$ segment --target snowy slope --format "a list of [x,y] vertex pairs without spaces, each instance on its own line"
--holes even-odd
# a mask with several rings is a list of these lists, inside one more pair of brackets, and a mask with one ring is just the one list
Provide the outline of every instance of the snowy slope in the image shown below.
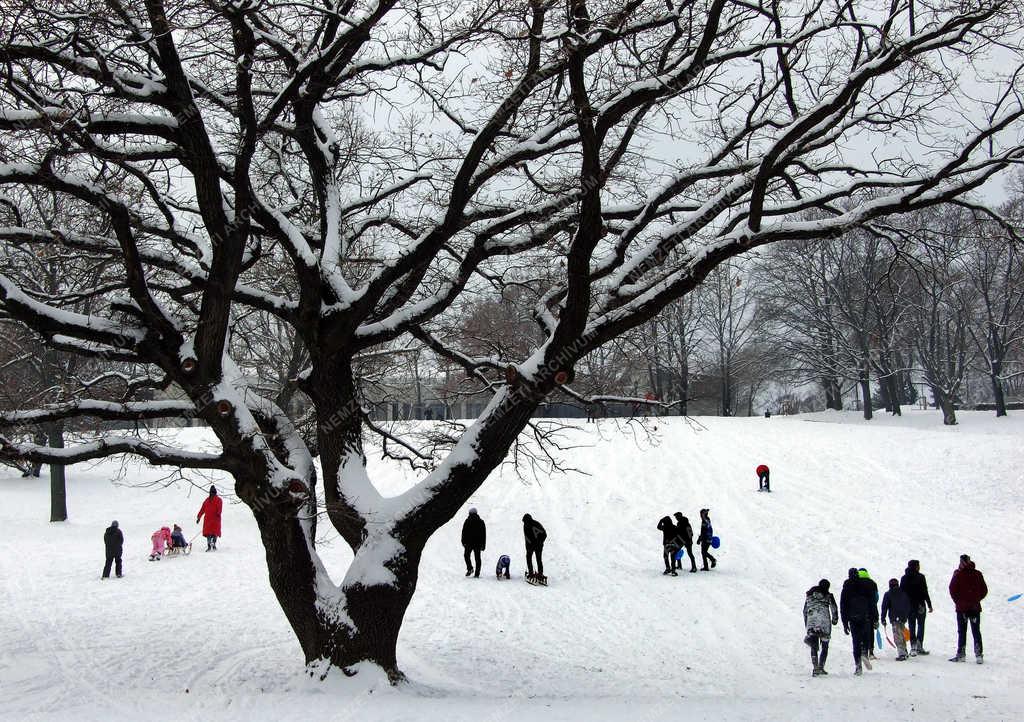
[[[69,524],[49,525],[46,483],[0,476],[0,719],[139,719],[158,716],[172,720],[385,719],[389,720],[636,719],[854,719],[1020,719],[1024,693],[1015,688],[1024,670],[1024,599],[1008,604],[1007,596],[1024,591],[1020,555],[1024,547],[1024,414],[998,420],[989,413],[962,413],[960,427],[943,429],[937,412],[910,412],[902,419],[879,418],[867,425],[849,413],[742,419],[659,420],[655,439],[635,435],[612,420],[581,426],[567,436],[569,463],[583,472],[523,483],[507,469],[491,478],[472,501],[489,526],[482,579],[464,579],[459,538],[461,515],[431,539],[400,642],[399,662],[414,682],[399,690],[387,689],[374,674],[314,684],[302,674],[301,655],[269,588],[255,525],[242,505],[227,504],[220,552],[147,563],[148,534],[164,523],[180,522],[190,537],[204,492],[181,483],[138,489],[109,483],[123,472],[124,483],[154,482],[163,472],[142,465],[107,462],[70,470]],[[854,679],[847,636],[834,635],[828,678],[812,679],[800,620],[804,591],[824,575],[837,591],[849,566],[866,566],[883,589],[911,557],[920,559],[937,609],[926,629],[931,656],[897,664],[887,648],[872,673]],[[960,553],[971,553],[991,587],[982,621],[987,665],[951,665],[956,629],[946,585]],[[672,578],[661,575],[659,517],[680,510],[695,523],[702,506],[708,506],[722,543],[717,570]],[[545,565],[552,585],[544,590],[524,585],[520,516],[529,510],[549,531]],[[126,578],[100,582],[103,528],[116,517],[126,535]],[[411,483],[404,470],[374,465],[370,472],[390,494]],[[498,583],[491,570],[499,553],[513,556],[513,581]],[[762,461],[771,465],[773,494],[759,494],[753,468]],[[350,554],[336,541],[322,552],[340,573]],[[192,447],[208,443],[196,429],[179,432]]]

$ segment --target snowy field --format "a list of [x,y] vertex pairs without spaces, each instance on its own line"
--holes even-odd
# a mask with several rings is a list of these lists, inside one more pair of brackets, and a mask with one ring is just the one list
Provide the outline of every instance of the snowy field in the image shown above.
[[[226,504],[219,552],[147,563],[150,533],[163,524],[180,523],[191,538],[203,492],[180,482],[168,487],[134,488],[110,483],[123,470],[125,484],[151,482],[165,473],[143,465],[108,462],[69,470],[69,523],[49,525],[46,480],[25,480],[0,470],[0,717],[4,720],[475,720],[799,720],[1019,720],[1024,709],[1024,599],[1009,604],[1006,597],[1024,591],[1024,414],[960,413],[961,426],[943,429],[939,412],[914,412],[864,423],[853,413],[741,419],[660,420],[654,438],[632,435],[612,420],[581,425],[566,438],[568,463],[583,472],[523,483],[507,470],[493,476],[472,500],[489,526],[482,578],[464,579],[459,536],[464,513],[434,536],[424,555],[419,587],[400,639],[399,662],[412,683],[393,690],[372,674],[314,682],[304,676],[300,651],[268,586],[256,526],[242,504]],[[880,650],[875,670],[855,679],[848,639],[837,626],[826,677],[812,679],[800,618],[805,590],[825,576],[837,595],[848,566],[867,566],[882,590],[911,557],[920,559],[936,605],[925,635],[931,655],[896,664],[891,648]],[[723,542],[717,570],[672,578],[661,575],[659,517],[680,510],[694,522],[705,505]],[[990,585],[982,619],[987,664],[952,665],[956,624],[946,588],[957,558],[970,553]],[[524,584],[521,515],[528,510],[549,530],[544,563],[552,585],[545,590]],[[115,518],[125,533],[125,579],[101,581],[103,530]],[[388,493],[409,484],[405,471],[375,465],[370,471]],[[498,583],[491,571],[500,552],[513,556],[513,580]],[[759,494],[753,468],[762,461],[772,466],[772,494]],[[322,552],[340,574],[350,554],[337,541]],[[196,446],[204,439],[191,429],[179,437]]]

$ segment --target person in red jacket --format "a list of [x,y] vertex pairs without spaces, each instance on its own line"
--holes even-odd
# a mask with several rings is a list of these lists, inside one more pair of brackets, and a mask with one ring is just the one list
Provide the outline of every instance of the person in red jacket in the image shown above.
[[957,653],[950,661],[965,662],[966,630],[969,621],[974,642],[974,648],[977,664],[983,664],[983,650],[980,626],[981,602],[987,595],[987,586],[981,572],[977,570],[974,563],[967,554],[962,554],[958,569],[954,571],[949,587],[950,595],[955,604],[958,635]]
[[759,480],[759,491],[770,491],[769,478],[770,471],[767,465],[762,464],[757,466],[755,470]]
[[211,486],[208,498],[203,503],[197,515],[196,521],[197,525],[202,517],[203,521],[202,533],[208,544],[207,551],[216,550],[216,542],[221,533],[222,499],[218,496],[215,486]]

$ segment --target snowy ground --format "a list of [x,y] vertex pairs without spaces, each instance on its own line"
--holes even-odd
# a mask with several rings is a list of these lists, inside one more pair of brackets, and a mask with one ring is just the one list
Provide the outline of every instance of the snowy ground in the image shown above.
[[[181,483],[165,488],[130,488],[110,484],[120,465],[108,462],[69,471],[69,523],[49,525],[46,484],[0,474],[0,719],[336,720],[509,720],[820,719],[1011,720],[1024,712],[1024,599],[1008,604],[1007,596],[1024,591],[1021,556],[1024,545],[1024,413],[998,420],[990,413],[962,413],[960,427],[944,429],[935,411],[864,423],[851,413],[741,419],[661,420],[654,440],[623,434],[613,420],[582,426],[567,440],[581,446],[566,456],[585,472],[525,484],[506,471],[491,478],[472,501],[489,525],[482,579],[464,579],[459,540],[462,514],[436,535],[425,552],[419,587],[400,640],[399,661],[413,683],[394,691],[370,675],[318,683],[303,676],[300,652],[268,587],[256,528],[243,505],[227,504],[220,552],[148,563],[149,534],[164,523],[179,522],[191,536],[202,493]],[[936,605],[925,640],[933,655],[898,664],[887,647],[872,673],[854,679],[847,636],[837,629],[827,678],[812,679],[800,614],[805,590],[824,575],[837,591],[849,566],[866,566],[883,589],[911,557],[920,559]],[[959,555],[971,553],[991,588],[983,616],[987,665],[951,665],[956,628],[946,586]],[[661,576],[659,517],[680,510],[694,520],[707,505],[723,543],[714,572]],[[520,516],[528,510],[548,528],[547,590],[524,585]],[[126,578],[100,582],[103,528],[116,517],[126,536]],[[371,471],[388,492],[410,483],[402,471],[375,466]],[[513,556],[513,581],[498,583],[490,572],[499,553]],[[758,494],[753,469],[760,461],[771,465],[773,494]],[[126,482],[151,482],[162,473],[134,463],[126,468]],[[340,572],[350,554],[337,542],[324,552]]]

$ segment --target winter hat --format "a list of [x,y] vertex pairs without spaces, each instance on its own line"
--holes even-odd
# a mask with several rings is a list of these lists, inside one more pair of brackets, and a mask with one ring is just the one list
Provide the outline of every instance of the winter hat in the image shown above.
[[915,571],[915,572],[919,571],[920,567],[920,560],[913,559],[908,561],[908,570]]
[[215,486],[211,485],[209,492],[210,495],[213,496],[217,495],[217,491]]
[[532,521],[532,517],[529,513],[523,515],[522,521],[525,522]]
[[960,557],[960,561],[964,563],[970,562],[971,560],[968,554],[962,554]]
[[857,568],[851,567],[848,571],[848,578],[852,580],[858,578],[858,572]]
[[471,515],[477,515],[477,510],[474,506],[473,508],[470,508],[468,512]]
[[114,528],[118,528],[119,525],[117,520],[113,520],[111,523],[111,527]]
[[868,572],[865,568],[859,568],[858,571],[858,576],[861,578],[866,579],[870,579]]
[[830,583],[828,579],[821,579],[818,584],[818,588],[824,593],[828,592],[830,587]]

